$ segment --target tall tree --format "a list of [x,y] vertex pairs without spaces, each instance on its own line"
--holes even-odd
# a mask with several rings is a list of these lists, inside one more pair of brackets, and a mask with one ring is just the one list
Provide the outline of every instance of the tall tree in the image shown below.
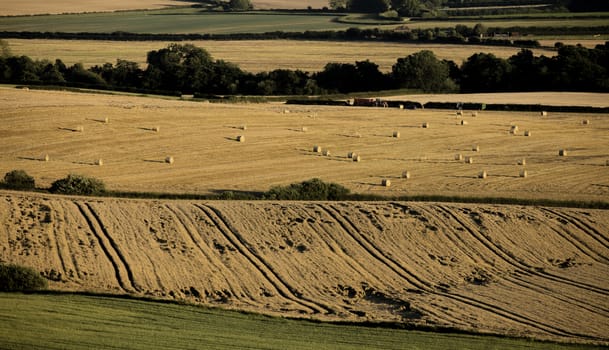
[[424,50],[408,56],[404,58],[399,58],[396,63],[392,67],[392,76],[397,85],[402,88],[408,88],[419,89],[428,92],[437,92],[445,90],[451,87],[449,75],[449,66],[446,62],[438,60],[432,51]]
[[387,11],[390,7],[390,0],[347,0],[347,9],[352,12],[373,13],[379,13]]
[[230,0],[229,3],[229,8],[232,10],[240,11],[244,11],[253,9],[253,6],[250,0]]

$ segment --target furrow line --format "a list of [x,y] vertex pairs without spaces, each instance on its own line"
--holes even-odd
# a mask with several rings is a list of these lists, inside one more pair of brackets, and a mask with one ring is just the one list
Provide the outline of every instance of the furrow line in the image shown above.
[[[62,252],[63,250],[60,243],[59,238],[54,229],[56,227],[58,232],[65,232],[65,230],[61,230],[59,226],[66,220],[59,220],[58,220],[57,216],[59,216],[57,213],[53,212],[53,215],[56,217],[52,219],[53,225],[55,227],[49,228],[49,236],[52,236],[55,243],[56,247],[57,254],[60,261],[64,276],[66,273],[67,275],[67,270]],[[56,212],[59,209],[54,208]],[[62,212],[64,217],[65,218],[65,213]]]
[[[590,236],[593,240],[597,242],[605,248],[609,249],[609,244],[603,241],[604,239],[603,235],[597,230],[576,217],[558,212],[558,211],[547,208],[541,209],[546,212],[554,215],[565,220],[579,229],[583,232]],[[609,263],[609,258],[601,254],[595,252],[596,255],[601,259],[605,261],[605,265],[608,261]],[[588,249],[593,250],[593,249],[583,242],[576,240]],[[598,261],[600,259],[594,259]]]
[[511,257],[500,248],[485,237],[479,235],[473,230],[455,213],[441,205],[437,206],[452,218],[472,236],[502,260],[517,269],[527,273],[548,279],[557,282],[605,295],[609,295],[609,290],[599,287],[576,281],[547,272],[542,272],[527,264],[519,261]]
[[264,259],[250,249],[245,239],[231,226],[218,209],[208,205],[198,204],[194,206],[198,208],[211,220],[230,243],[266,278],[268,282],[272,284],[280,296],[299,304],[314,313],[322,313],[331,314],[335,312],[330,308],[303,297],[284,281],[280,277]]
[[135,290],[139,292],[140,290],[136,283],[131,269],[120,249],[112,237],[108,232],[100,217],[91,206],[89,203],[85,203],[86,208],[87,207],[101,229],[101,231],[105,236],[109,242],[112,248],[118,257],[118,258],[126,270],[128,279],[130,284]]
[[112,265],[115,273],[115,277],[120,286],[123,291],[130,291],[130,288],[125,283],[121,274],[121,270],[116,260],[111,253],[108,247],[109,243],[107,243],[105,237],[102,236],[92,220],[89,213],[87,213],[87,209],[80,203],[74,202],[79,211],[84,218],[94,236],[95,236],[100,247]]
[[[427,286],[431,284],[421,281],[419,288],[425,291],[436,295],[445,297],[462,303],[491,313],[521,324],[558,336],[575,336],[579,337],[590,338],[588,335],[583,335],[574,333],[564,330],[558,328],[530,318],[526,316],[517,314],[498,306],[468,297],[463,295],[453,294],[436,290]],[[393,261],[390,257],[386,257],[375,245],[368,240],[356,229],[354,231],[371,246],[369,247],[363,247],[368,251],[376,258],[383,262],[390,261],[397,266],[396,270],[402,270],[404,273],[394,270],[399,275],[403,277],[407,274],[418,280],[418,278],[403,268],[400,264]],[[319,206],[340,223],[344,229],[348,230],[345,224],[341,224],[339,219],[323,206]],[[362,241],[355,238],[354,233],[348,232],[356,241],[360,242]],[[347,219],[345,219],[350,225],[355,226]]]

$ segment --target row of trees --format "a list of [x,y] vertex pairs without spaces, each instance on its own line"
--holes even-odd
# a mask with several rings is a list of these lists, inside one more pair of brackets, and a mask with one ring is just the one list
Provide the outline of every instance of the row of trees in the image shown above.
[[0,58],[0,83],[60,85],[177,94],[220,95],[315,95],[338,92],[343,93],[385,90],[400,88],[416,89],[426,92],[462,91],[467,92],[522,91],[558,90],[565,91],[609,91],[609,42],[592,49],[579,46],[557,45],[558,53],[555,57],[536,56],[526,48],[506,60],[489,53],[478,53],[471,56],[460,67],[453,61],[439,59],[430,51],[423,51],[398,59],[389,72],[381,72],[378,65],[368,60],[352,63],[328,63],[322,71],[313,73],[282,69],[254,74],[242,70],[235,64],[221,60],[214,60],[207,51],[190,44],[172,44],[165,48],[149,52],[147,56],[147,68],[142,70],[137,63],[119,59],[115,64],[108,63],[87,69],[81,64],[67,66],[59,59],[54,62],[33,60],[25,56],[12,56],[5,52]]

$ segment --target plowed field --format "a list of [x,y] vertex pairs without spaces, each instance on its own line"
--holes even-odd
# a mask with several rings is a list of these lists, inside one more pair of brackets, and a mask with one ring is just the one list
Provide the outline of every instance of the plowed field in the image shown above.
[[600,210],[507,206],[397,202],[322,202],[154,201],[76,198],[6,192],[0,195],[0,260],[33,266],[54,280],[52,289],[136,294],[179,299],[231,308],[323,320],[386,321],[455,328],[464,330],[577,342],[609,342],[609,212]]

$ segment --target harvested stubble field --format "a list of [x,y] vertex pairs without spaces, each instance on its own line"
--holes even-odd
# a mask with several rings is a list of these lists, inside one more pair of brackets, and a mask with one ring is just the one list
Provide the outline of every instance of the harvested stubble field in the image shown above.
[[[95,12],[104,12],[149,9],[157,9],[175,6],[182,6],[196,3],[196,1],[190,2],[182,0],[165,0],[161,1],[155,0],[135,0],[121,1],[89,0],[85,1],[77,0],[56,0],[41,2],[37,0],[5,0],[0,3],[0,15],[5,16],[33,15],[46,14],[78,13]],[[256,9],[271,9],[275,8],[286,9],[304,9],[310,6],[313,8],[321,8],[328,5],[328,2],[324,0],[308,0],[300,1],[274,0],[252,0],[251,2]]]
[[407,324],[572,342],[608,343],[609,323],[609,214],[602,210],[463,204],[392,202],[307,202],[169,201],[76,198],[4,192],[0,197],[0,260],[33,266],[56,281],[51,283],[51,289],[133,294],[174,299],[270,314],[327,320],[403,322]]
[[[388,72],[398,59],[423,50],[430,50],[440,59],[448,59],[460,64],[474,54],[481,52],[489,52],[500,58],[508,58],[518,53],[522,49],[514,47],[432,44],[410,44],[367,42],[338,42],[316,41],[274,40],[258,40],[214,41],[188,41],[186,42],[205,49],[216,59],[220,59],[237,64],[243,70],[254,73],[279,69],[288,69],[315,72],[322,70],[328,62],[351,63],[368,59],[379,65],[380,70]],[[146,56],[149,51],[162,49],[168,46],[171,42],[132,42],[77,40],[47,40],[5,39],[13,54],[29,56],[34,59],[47,59],[52,61],[59,58],[66,64],[82,63],[86,67],[107,63],[115,63],[117,58],[138,63],[142,68],[146,68]],[[547,49],[533,49],[535,56],[543,55],[550,57],[556,55],[556,51]],[[584,41],[584,45],[591,47],[605,42],[600,40]],[[553,46],[554,42],[547,44]]]
[[[606,200],[609,190],[609,166],[604,165],[609,158],[609,120],[606,115],[561,113],[551,113],[544,118],[533,112],[480,112],[473,118],[468,111],[460,118],[452,110],[400,110],[396,108],[305,106],[274,104],[220,104],[118,95],[86,94],[2,88],[0,96],[2,127],[0,131],[0,173],[21,168],[34,177],[39,186],[45,187],[70,173],[80,173],[102,179],[111,190],[180,193],[212,193],[225,190],[242,191],[265,191],[275,185],[283,185],[316,177],[341,184],[356,192],[396,196],[422,194],[455,196],[528,198],[589,201]],[[580,104],[596,104],[605,94],[549,94],[537,94],[540,103],[552,104],[552,100],[570,100]],[[483,102],[526,101],[522,94],[466,96]],[[454,160],[456,154],[474,157],[473,165]],[[523,167],[516,163],[526,158],[527,179],[518,177]],[[326,157],[312,151],[315,144],[332,153]],[[346,157],[349,151],[361,156],[361,162],[354,162]],[[392,181],[392,187],[379,186],[383,177]],[[488,179],[477,179],[477,173],[487,170]],[[559,149],[567,149],[568,157],[558,157]],[[521,130],[515,135],[509,133],[512,124]],[[401,179],[403,171],[410,171],[411,179]],[[236,142],[237,135],[245,135],[245,142]],[[174,157],[174,164],[164,163],[168,156]],[[401,138],[392,138],[393,131],[401,132]],[[104,166],[93,165],[101,157]],[[480,152],[472,151],[473,145],[479,145]],[[582,119],[589,119],[589,125],[582,125]],[[459,125],[463,118],[469,125]],[[426,121],[431,128],[421,128]],[[522,136],[527,129],[532,136]],[[84,132],[75,132],[80,125]]]

